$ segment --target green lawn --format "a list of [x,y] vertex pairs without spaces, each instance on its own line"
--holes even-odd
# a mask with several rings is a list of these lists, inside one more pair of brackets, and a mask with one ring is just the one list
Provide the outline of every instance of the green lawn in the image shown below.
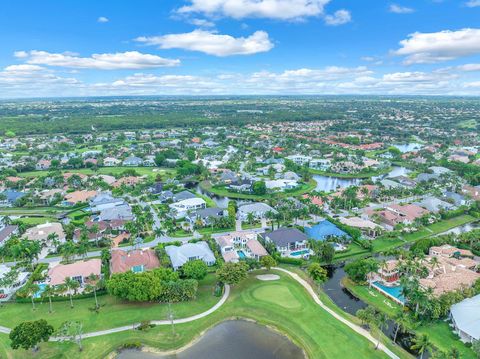
[[373,250],[371,251],[363,249],[355,243],[350,244],[347,251],[339,253],[335,255],[335,261],[358,258],[368,256],[372,253],[376,253],[399,247],[407,243],[414,242],[421,239],[439,234],[458,226],[478,220],[474,217],[469,215],[462,215],[460,216],[438,222],[423,228],[416,232],[411,233],[395,238],[379,237],[372,242],[373,246]]
[[[443,321],[438,321],[438,322],[422,324],[422,325],[415,329],[415,332],[427,334],[435,347],[445,352],[449,351],[452,347],[456,347],[460,352],[462,359],[474,359],[475,355],[472,350],[465,346],[453,332],[447,323]],[[373,289],[372,290],[365,286],[358,285],[347,279],[345,279],[341,282],[357,297],[368,304],[373,306],[391,317],[401,310],[401,306],[392,301]],[[371,291],[378,296],[373,296],[368,292]],[[390,303],[393,309],[388,306],[386,302]]]
[[[119,166],[115,167],[102,167],[95,171],[91,169],[86,168],[66,170],[62,170],[62,172],[76,173],[87,174],[85,175],[102,174],[112,175],[114,176],[118,175],[126,170],[134,170],[140,175],[145,175],[153,177],[159,174],[163,177],[173,177],[175,173],[174,169],[167,168],[149,167],[130,167]],[[24,177],[33,177],[46,176],[50,171],[30,171],[26,172],[19,173],[19,176]]]
[[200,182],[200,185],[203,190],[220,196],[239,199],[264,200],[274,198],[278,198],[295,197],[310,192],[316,188],[316,181],[312,179],[307,183],[302,185],[297,189],[291,191],[285,192],[278,192],[270,194],[260,195],[242,193],[232,192],[225,188],[221,187],[213,187],[208,181],[204,181]]
[[[250,318],[262,324],[272,326],[289,335],[292,341],[304,348],[309,358],[339,358],[346,359],[369,358],[386,358],[386,354],[374,350],[374,345],[332,317],[315,303],[303,288],[286,274],[278,273],[282,280],[274,282],[261,282],[254,275],[233,289],[230,297],[221,309],[202,319],[193,322],[174,326],[178,336],[173,340],[169,326],[156,327],[146,332],[136,331],[129,331],[83,340],[84,350],[80,353],[74,344],[60,343],[45,343],[40,345],[41,349],[35,354],[21,350],[13,352],[8,347],[8,338],[5,334],[0,334],[0,356],[7,358],[90,358],[105,358],[120,345],[127,342],[138,341],[155,348],[166,350],[182,347],[205,330],[224,320],[237,317]],[[286,309],[284,295],[288,293],[301,305]],[[128,317],[130,313],[122,313],[121,317]],[[176,317],[182,315],[175,310]]]
[[31,225],[33,226],[46,223],[49,222],[49,223],[56,222],[57,222],[57,219],[53,217],[23,217],[19,219],[19,220],[27,225]]
[[[217,228],[205,227],[207,228],[202,228],[195,230],[199,233],[203,235],[210,235],[215,233],[219,233],[230,232],[235,230],[235,227],[225,228]],[[175,238],[189,237],[193,236],[193,233],[191,232],[186,231],[182,229],[178,230],[168,235]],[[243,223],[242,228],[243,230],[256,228],[260,228],[260,224],[251,224],[253,225]]]

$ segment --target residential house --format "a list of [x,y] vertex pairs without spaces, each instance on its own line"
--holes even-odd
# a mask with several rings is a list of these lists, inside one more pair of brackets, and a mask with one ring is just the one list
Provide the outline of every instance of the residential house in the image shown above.
[[45,159],[41,159],[43,160],[40,160],[36,163],[35,168],[37,170],[48,170],[51,166],[51,160]]
[[206,201],[201,198],[194,197],[196,198],[185,199],[171,204],[170,203],[169,207],[174,217],[178,219],[185,217],[189,212],[204,208],[206,208]]
[[23,236],[29,240],[36,241],[44,241],[48,243],[48,239],[49,235],[55,234],[57,236],[57,240],[61,243],[65,242],[66,238],[66,235],[64,231],[61,223],[43,223],[45,224],[40,224],[34,227],[27,229]]
[[136,273],[141,273],[145,271],[151,270],[160,266],[159,260],[155,253],[155,251],[151,249],[144,249],[134,250],[129,252],[119,249],[111,250],[110,271],[112,274],[117,273],[123,273],[129,271]]
[[142,166],[143,165],[143,161],[141,158],[134,156],[129,156],[122,162],[123,166],[134,167]]
[[469,205],[472,201],[465,196],[461,194],[449,191],[447,191],[443,193],[443,197],[448,201],[451,202],[457,206],[462,206]]
[[351,237],[344,231],[339,228],[333,223],[327,220],[324,220],[311,227],[305,227],[305,233],[307,237],[312,239],[316,241],[325,241],[331,239],[337,239],[340,241],[345,241]]
[[456,208],[453,204],[443,201],[437,198],[432,196],[428,196],[420,201],[414,203],[417,205],[428,210],[428,211],[433,213],[437,213],[443,210],[444,211],[448,211],[452,210]]
[[473,297],[464,299],[464,300],[451,306],[450,311],[450,317],[454,330],[463,342],[472,343],[480,341],[480,294]]
[[12,236],[18,234],[18,226],[16,225],[5,225],[0,231],[0,247],[4,245]]
[[284,257],[304,257],[309,255],[310,251],[308,248],[308,238],[306,234],[302,232],[295,228],[280,228],[271,232],[264,233],[263,237],[266,243],[270,242],[274,244],[278,252]]
[[15,205],[17,201],[26,196],[26,193],[8,189],[0,193],[0,196],[4,196],[3,197],[0,201],[0,205],[7,206],[11,206]]
[[82,203],[87,202],[87,201],[96,196],[97,196],[98,192],[94,190],[80,190],[78,191],[67,193],[64,197],[63,205],[70,206],[77,205],[75,204]]
[[215,220],[224,217],[228,215],[228,213],[226,209],[216,207],[214,208],[204,208],[193,211],[187,214],[186,219],[193,225],[200,221],[203,226],[207,226],[213,224]]
[[11,267],[7,267],[6,265],[0,264],[0,301],[7,301],[19,288],[25,284],[30,274],[31,273],[25,272],[19,272],[16,281],[12,285],[8,285],[1,284],[4,278],[12,269]]
[[107,157],[103,159],[103,165],[106,167],[113,167],[118,166],[121,162],[122,161],[118,159],[113,157]]
[[348,218],[344,217],[340,217],[339,220],[341,223],[351,227],[359,229],[363,235],[369,237],[374,238],[381,234],[384,231],[382,227],[375,223],[370,220],[357,217],[352,217]]
[[259,219],[266,218],[266,214],[269,212],[273,213],[277,213],[277,211],[267,204],[259,202],[257,203],[252,203],[243,205],[238,208],[237,213],[237,218],[243,221],[246,221],[251,213],[255,219]]
[[250,192],[252,191],[253,181],[248,179],[244,179],[233,182],[231,182],[228,186],[228,188],[234,191],[239,192]]
[[257,233],[253,231],[238,231],[236,232],[232,232],[215,238],[216,241],[220,248],[222,256],[226,262],[236,262],[240,259],[252,258],[258,261],[262,257],[269,254],[257,239]]
[[180,246],[175,246],[171,245],[164,248],[171,261],[173,269],[177,270],[180,268],[186,263],[190,261],[197,260],[201,260],[209,266],[214,265],[216,261],[215,257],[213,253],[206,242],[201,241],[194,243],[187,243]]
[[65,283],[66,278],[70,278],[77,281],[80,285],[80,288],[83,288],[88,282],[88,277],[92,275],[101,276],[101,260],[97,258],[84,261],[79,261],[69,264],[58,264],[56,265],[48,271],[48,284],[55,286],[61,285]]

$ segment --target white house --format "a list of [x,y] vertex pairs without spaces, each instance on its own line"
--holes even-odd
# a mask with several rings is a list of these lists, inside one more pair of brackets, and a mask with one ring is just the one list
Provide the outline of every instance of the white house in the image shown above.
[[470,298],[468,298],[452,306],[450,310],[450,317],[456,332],[460,337],[462,341],[471,343],[480,340],[480,295]]
[[170,209],[175,217],[176,219],[181,218],[186,216],[189,211],[194,211],[199,209],[206,208],[206,201],[201,198],[193,198],[185,199],[175,203],[169,205]]
[[213,253],[206,242],[202,241],[195,243],[187,243],[180,246],[175,246],[171,245],[165,247],[165,251],[170,258],[172,265],[175,271],[186,263],[190,261],[197,260],[201,260],[209,266],[214,265],[216,261],[216,259]]
[[[15,282],[10,286],[0,285],[0,301],[5,301],[9,299],[11,295],[23,285],[24,285],[29,275],[29,272],[19,272]],[[11,268],[4,265],[0,263],[0,283],[4,278],[11,270]]]

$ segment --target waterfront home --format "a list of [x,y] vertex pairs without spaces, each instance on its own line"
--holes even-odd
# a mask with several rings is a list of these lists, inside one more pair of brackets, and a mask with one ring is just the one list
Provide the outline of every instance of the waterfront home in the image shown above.
[[204,208],[206,208],[206,201],[201,198],[194,197],[176,202],[169,205],[169,207],[173,216],[178,219],[185,217],[189,212]]
[[250,212],[255,219],[259,219],[266,218],[266,215],[268,212],[277,213],[277,211],[267,204],[259,202],[257,203],[252,203],[240,206],[237,211],[237,218],[245,222],[248,218]]
[[297,155],[292,155],[285,157],[289,160],[300,166],[307,165],[312,159],[313,158],[309,156]]
[[220,248],[222,256],[226,262],[236,262],[240,259],[252,258],[253,259],[258,260],[262,257],[269,254],[257,239],[257,233],[253,231],[236,231],[215,238],[216,241]]
[[331,222],[327,220],[324,220],[311,227],[305,227],[305,232],[308,238],[312,239],[316,241],[325,241],[331,239],[337,239],[341,240],[350,239],[350,236],[344,231],[339,228]]
[[9,272],[13,270],[12,268],[5,266],[7,265],[0,264],[0,301],[5,301],[9,299],[19,288],[25,284],[30,274],[31,273],[25,272],[19,272],[15,282],[11,285],[2,284],[4,278]]
[[94,213],[100,212],[104,210],[109,209],[126,204],[125,200],[121,198],[116,198],[111,195],[112,194],[107,192],[103,192],[89,199],[90,211]]
[[348,218],[342,217],[338,219],[342,224],[359,229],[363,235],[369,237],[374,238],[381,234],[384,231],[382,227],[375,223],[369,220],[358,217],[352,217]]
[[215,257],[213,253],[206,242],[202,241],[194,243],[186,243],[181,246],[175,246],[171,245],[164,248],[171,261],[172,267],[176,270],[182,267],[186,263],[190,261],[197,260],[201,260],[209,266],[214,265],[216,261]]
[[398,264],[399,264],[398,260],[388,260],[383,263],[385,264],[379,266],[377,273],[379,277],[379,278],[384,284],[389,285],[390,285],[396,282],[400,279],[400,274]]
[[248,179],[243,179],[235,181],[234,181],[229,184],[228,187],[230,189],[237,192],[251,192],[253,184],[253,181]]
[[190,192],[185,190],[174,194],[172,198],[173,202],[178,202],[189,199],[197,198],[197,196]]
[[330,169],[331,165],[331,160],[329,159],[312,159],[309,163],[309,167],[313,169],[315,169],[323,171],[327,171]]
[[447,211],[455,209],[456,207],[452,204],[432,196],[428,196],[420,201],[413,203],[421,207],[426,209],[430,212],[435,213],[437,213],[443,210],[443,211]]
[[77,281],[82,289],[88,281],[88,277],[93,274],[99,276],[101,275],[101,260],[97,258],[84,261],[79,261],[69,264],[58,264],[53,266],[48,272],[48,284],[55,286],[64,284],[67,277]]
[[378,210],[371,208],[367,208],[364,212],[363,217],[368,219],[372,219],[375,221],[379,221],[386,229],[391,230],[398,224],[409,225],[413,224],[416,219],[430,213],[428,210],[414,204],[408,204],[402,205],[394,204],[390,204],[385,206],[385,208]]
[[295,228],[279,228],[279,229],[269,232],[263,234],[264,242],[269,242],[274,244],[277,250],[282,256],[287,257],[302,257],[309,256],[310,252],[308,248],[308,238],[306,234],[302,232]]
[[123,273],[129,271],[136,273],[139,273],[157,268],[160,266],[159,260],[155,253],[155,251],[151,249],[142,249],[130,251],[126,251],[119,249],[111,250],[110,271],[112,274],[117,273]]
[[471,298],[467,298],[462,301],[451,306],[450,311],[450,317],[454,330],[463,342],[472,343],[480,340],[480,295],[477,295]]
[[448,201],[453,203],[457,206],[463,206],[471,204],[471,200],[465,196],[461,194],[449,191],[447,191],[443,193],[443,197]]
[[299,184],[296,180],[278,179],[276,180],[269,180],[265,181],[266,188],[269,190],[276,191],[274,190],[282,191],[296,188]]
[[0,194],[4,198],[0,199],[0,205],[5,206],[10,206],[15,205],[17,201],[26,196],[26,193],[21,192],[14,190],[12,190],[8,189],[4,191],[0,193]]

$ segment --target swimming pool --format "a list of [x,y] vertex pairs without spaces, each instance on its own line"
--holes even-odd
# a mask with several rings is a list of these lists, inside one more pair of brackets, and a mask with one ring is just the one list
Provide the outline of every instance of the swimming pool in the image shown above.
[[374,282],[371,284],[379,290],[379,291],[397,301],[403,304],[405,303],[405,298],[402,294],[402,289],[404,288],[400,285],[391,287],[386,286],[381,283],[377,281],[378,282]]
[[293,252],[290,253],[290,256],[302,256],[310,253],[310,250],[308,249],[303,249],[305,250],[301,250]]
[[35,293],[34,298],[40,298],[42,293],[44,292],[45,288],[48,285],[45,283],[40,283],[39,285],[38,283],[39,290]]
[[245,259],[247,258],[244,252],[240,250],[238,251],[237,252],[237,253],[240,259]]

